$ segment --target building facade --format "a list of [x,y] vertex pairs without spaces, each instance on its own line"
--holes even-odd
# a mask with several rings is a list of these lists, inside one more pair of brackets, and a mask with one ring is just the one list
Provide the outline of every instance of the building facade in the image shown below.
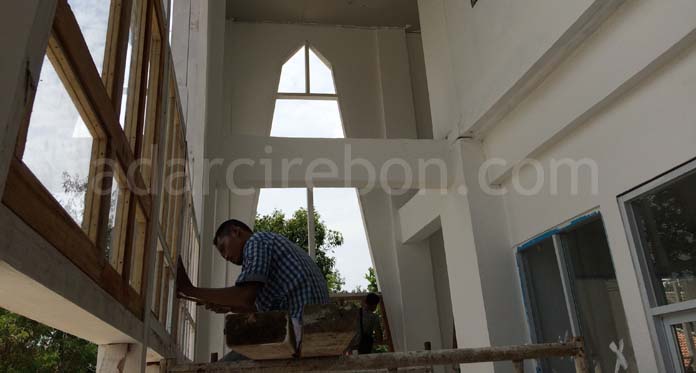
[[[99,344],[100,360],[126,360],[130,372],[153,368],[163,358],[207,362],[212,353],[224,354],[223,317],[174,299],[175,258],[180,252],[199,286],[218,287],[233,285],[238,269],[224,262],[211,248],[214,229],[229,217],[253,223],[260,188],[356,187],[371,254],[386,307],[396,351],[419,350],[429,341],[434,349],[552,342],[583,335],[592,372],[689,372],[695,370],[696,280],[696,3],[689,0],[641,0],[516,1],[512,0],[310,1],[292,7],[280,1],[103,1],[106,30],[103,37],[81,15],[80,1],[13,1],[1,15],[3,36],[0,177],[2,229],[6,238],[0,244],[0,306]],[[277,99],[337,101],[345,138],[289,138],[269,136]],[[330,68],[335,93],[278,91],[282,67],[297,50],[307,46]],[[543,371],[572,371],[570,360],[552,359],[525,364]],[[467,372],[509,372],[513,368],[504,362],[461,366]],[[67,99],[57,103],[41,96],[52,77]],[[73,105],[73,118],[62,120],[40,105]],[[53,121],[66,122],[68,132],[49,129]],[[96,185],[107,186],[106,197],[94,198]],[[74,191],[72,174],[87,178]],[[55,154],[67,148],[70,154],[57,163]],[[87,135],[76,136],[76,117]]]

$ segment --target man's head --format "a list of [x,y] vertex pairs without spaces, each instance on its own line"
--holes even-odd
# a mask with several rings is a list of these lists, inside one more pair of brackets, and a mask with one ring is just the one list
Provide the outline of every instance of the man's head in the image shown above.
[[366,295],[364,302],[364,306],[368,311],[372,312],[376,311],[377,307],[380,303],[380,299],[379,295],[376,294],[371,292]]
[[251,229],[247,225],[240,221],[235,219],[230,219],[221,224],[218,228],[214,237],[213,244],[221,255],[227,260],[237,265],[241,265],[243,258],[243,249],[246,242],[253,233]]

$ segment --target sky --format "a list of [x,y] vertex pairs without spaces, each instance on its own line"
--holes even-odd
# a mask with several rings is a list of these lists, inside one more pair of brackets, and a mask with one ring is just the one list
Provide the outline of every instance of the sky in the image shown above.
[[[328,228],[341,232],[345,243],[334,251],[338,270],[345,279],[344,289],[351,291],[360,286],[364,289],[368,284],[364,276],[372,263],[356,190],[352,188],[314,188],[314,202],[315,208]],[[271,128],[271,136],[286,137],[345,138],[339,108],[339,100],[297,100],[277,99]],[[291,188],[289,189],[262,189],[259,197],[258,214],[269,214],[275,209],[281,210],[288,216],[299,208],[306,208],[306,188]],[[304,49],[300,48],[285,64],[282,69],[279,85],[279,92],[305,93],[305,80]],[[309,56],[310,93],[336,93],[330,68],[310,48]]]
[[[64,172],[84,180],[88,175],[92,141],[90,133],[48,58],[43,65],[31,118],[23,161],[58,201],[66,208],[77,223],[81,224],[83,217],[83,194],[71,198],[63,190]],[[367,287],[364,275],[372,264],[356,191],[351,188],[316,188],[314,195],[316,208],[328,228],[342,232],[345,244],[335,251],[338,270],[345,279],[345,290],[354,290],[356,286]],[[278,99],[275,108],[271,136],[292,137],[343,138],[344,134],[338,100],[300,100]],[[80,26],[97,69],[101,73],[102,68],[110,4],[110,0],[68,0]],[[306,191],[302,189],[263,189],[259,198],[258,213],[266,214],[278,209],[290,215],[300,207],[306,208]],[[304,48],[299,48],[283,67],[279,87],[279,92],[305,92],[306,87],[304,61],[305,55]],[[330,68],[310,47],[309,56],[310,91],[314,93],[331,94],[336,92]],[[129,52],[133,43],[129,39]],[[121,112],[121,124],[125,120]],[[124,95],[122,107],[127,99]]]

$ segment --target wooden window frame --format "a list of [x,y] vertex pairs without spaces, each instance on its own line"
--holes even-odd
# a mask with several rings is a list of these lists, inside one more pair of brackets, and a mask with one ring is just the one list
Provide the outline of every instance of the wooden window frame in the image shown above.
[[[197,284],[200,244],[191,195],[185,128],[168,39],[168,27],[162,3],[158,0],[111,0],[102,74],[98,72],[81,30],[67,0],[58,0],[46,53],[93,138],[83,223],[76,224],[63,207],[22,161],[36,90],[32,89],[20,108],[23,112],[2,200],[5,205],[115,299],[140,319],[144,321],[148,269],[156,272],[151,312],[165,325],[173,340],[182,332],[182,352],[191,351],[195,338],[196,307],[170,298],[169,281],[175,278],[177,252],[184,254],[193,282]],[[164,191],[162,182],[174,170],[162,160],[184,159],[184,178],[178,178],[176,187],[187,191],[174,196]],[[116,210],[112,259],[105,258],[108,235],[109,212]],[[122,127],[119,119],[125,78],[130,80],[125,122]],[[136,22],[137,41],[132,50],[132,61],[125,61],[132,22]],[[110,203],[113,183],[119,183],[119,195],[115,207]],[[139,158],[150,162],[150,169],[136,169]],[[148,266],[148,251],[154,251],[152,270]],[[125,77],[126,63],[132,63],[131,76]],[[164,156],[160,160],[159,141],[164,141]],[[161,204],[162,211],[153,211],[157,198]],[[152,234],[157,236],[156,240],[149,239]]]

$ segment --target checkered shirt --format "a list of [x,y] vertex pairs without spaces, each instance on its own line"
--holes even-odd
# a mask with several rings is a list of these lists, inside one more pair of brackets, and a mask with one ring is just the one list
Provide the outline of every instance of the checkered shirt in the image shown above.
[[267,232],[253,233],[245,245],[241,272],[236,281],[237,285],[250,282],[259,282],[264,284],[257,294],[256,303],[257,310],[261,312],[276,310],[288,310],[291,317],[301,320],[303,306],[309,304],[324,304],[329,303],[329,295],[326,281],[319,268],[306,252],[285,237],[278,234]]

